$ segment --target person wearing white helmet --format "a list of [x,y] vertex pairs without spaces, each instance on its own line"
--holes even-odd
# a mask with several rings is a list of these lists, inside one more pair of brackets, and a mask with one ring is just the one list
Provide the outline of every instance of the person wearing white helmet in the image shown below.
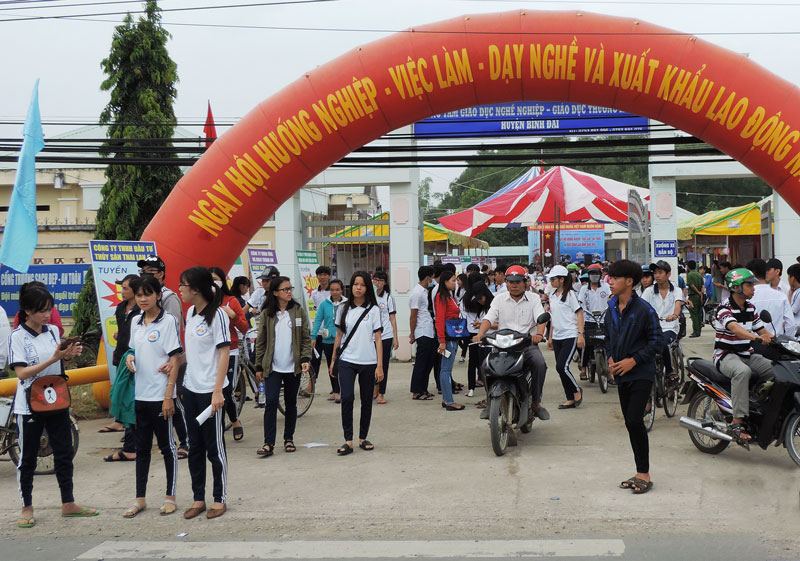
[[573,276],[567,268],[559,265],[554,267],[550,273],[550,281],[555,290],[550,299],[550,309],[552,330],[548,348],[554,351],[556,360],[556,369],[561,379],[567,400],[559,405],[559,409],[570,409],[578,407],[582,402],[582,390],[568,366],[576,348],[581,349],[585,346],[584,331],[584,317],[583,310],[573,287]]

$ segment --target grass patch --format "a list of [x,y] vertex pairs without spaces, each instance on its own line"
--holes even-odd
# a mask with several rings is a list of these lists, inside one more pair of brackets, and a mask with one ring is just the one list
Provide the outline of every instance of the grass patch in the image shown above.
[[70,389],[73,412],[80,419],[95,419],[108,417],[108,412],[98,404],[93,395],[93,384],[85,384],[87,385],[73,386]]

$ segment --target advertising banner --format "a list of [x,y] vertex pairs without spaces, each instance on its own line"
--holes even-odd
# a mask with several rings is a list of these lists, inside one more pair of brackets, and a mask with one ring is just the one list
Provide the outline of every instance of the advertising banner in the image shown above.
[[277,258],[276,251],[272,249],[260,249],[248,248],[247,253],[251,276],[251,280],[256,287],[257,280],[260,274],[269,266],[277,266]]
[[26,273],[20,273],[5,266],[0,266],[0,303],[8,316],[12,321],[18,310],[19,291],[22,284],[33,281],[38,281],[44,283],[53,296],[56,309],[62,317],[72,317],[72,309],[76,302],[85,280],[89,264],[63,264],[61,265],[31,265]]
[[630,190],[628,201],[628,259],[640,264],[645,264],[650,263],[649,252],[650,254],[650,241],[649,234],[650,230],[649,217],[649,213],[640,196],[636,191]]
[[602,133],[625,134],[640,134],[646,130],[647,124],[646,118],[615,109],[576,103],[561,103],[521,101],[471,107],[436,115],[418,122],[414,126],[415,136],[419,138],[430,137],[485,135],[525,135],[546,133],[571,134],[593,134]]
[[102,329],[103,338],[109,363],[109,377],[113,385],[116,371],[111,365],[111,358],[116,345],[117,327],[115,313],[117,305],[121,303],[121,286],[116,283],[129,274],[139,274],[139,268],[137,262],[149,255],[157,255],[155,242],[111,240],[113,241],[94,240],[89,242],[93,273]]
[[300,272],[300,296],[305,304],[312,322],[315,318],[316,310],[311,296],[313,291],[319,286],[318,280],[316,276],[316,269],[319,265],[318,254],[314,251],[300,250],[296,250],[298,267]]
[[569,263],[584,261],[587,257],[591,258],[592,262],[599,262],[605,260],[605,243],[604,228],[593,230],[561,230],[559,236],[559,251],[561,259]]

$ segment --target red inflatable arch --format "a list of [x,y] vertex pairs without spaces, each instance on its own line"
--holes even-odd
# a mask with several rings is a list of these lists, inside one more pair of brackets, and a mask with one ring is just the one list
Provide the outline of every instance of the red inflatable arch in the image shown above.
[[143,234],[143,239],[156,241],[159,252],[168,264],[171,284],[182,269],[198,264],[228,268],[271,214],[310,179],[355,149],[394,129],[439,113],[477,105],[520,100],[559,101],[605,106],[656,119],[696,136],[741,162],[782,195],[794,209],[800,211],[800,96],[797,88],[742,56],[693,37],[636,20],[579,12],[522,11],[465,16],[408,30],[357,48],[306,74],[258,106],[213,144],[210,149],[183,177]]

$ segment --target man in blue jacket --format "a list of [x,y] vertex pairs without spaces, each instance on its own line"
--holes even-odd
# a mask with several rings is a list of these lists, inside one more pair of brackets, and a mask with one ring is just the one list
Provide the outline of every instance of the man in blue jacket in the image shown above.
[[655,356],[661,352],[664,343],[658,315],[649,304],[635,293],[634,288],[641,280],[642,272],[641,266],[629,260],[619,260],[609,266],[609,285],[613,296],[609,302],[604,324],[606,348],[611,376],[615,377],[618,389],[620,403],[634,456],[637,472],[635,476],[621,483],[620,487],[632,490],[634,494],[644,494],[653,487],[649,472],[649,444],[647,431],[643,419],[654,381],[655,371]]

